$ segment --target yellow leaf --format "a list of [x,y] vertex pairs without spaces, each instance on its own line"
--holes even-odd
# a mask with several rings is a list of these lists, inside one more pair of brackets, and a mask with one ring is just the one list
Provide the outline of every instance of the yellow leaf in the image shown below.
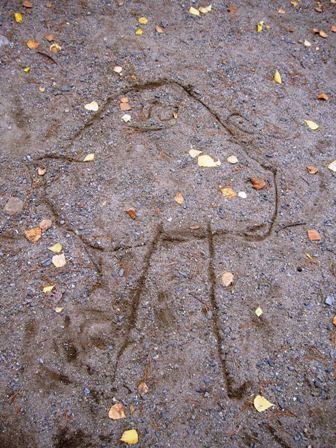
[[230,199],[234,198],[238,195],[237,194],[231,187],[220,187],[220,190],[222,194],[225,198]]
[[117,420],[122,419],[126,417],[124,410],[124,406],[120,403],[117,403],[111,407],[108,414],[109,418],[113,420]]
[[336,172],[336,160],[335,160],[329,164],[328,167],[332,172]]
[[255,408],[258,412],[262,412],[273,406],[275,406],[271,403],[265,398],[260,395],[257,395],[254,399],[254,406]]
[[209,5],[205,7],[199,7],[199,11],[203,14],[205,14],[211,11],[212,7],[211,3],[210,5]]
[[62,312],[64,308],[62,307],[56,307],[55,310],[56,313],[61,313]]
[[58,44],[56,43],[52,43],[54,44],[51,44],[49,48],[51,52],[56,53],[57,53],[61,50],[61,46]]
[[260,21],[257,25],[256,27],[256,31],[259,33],[262,32],[263,28],[264,21]]
[[145,17],[140,17],[138,20],[139,23],[145,25],[148,23],[148,19]]
[[139,36],[143,34],[143,30],[139,27],[137,29],[136,27],[135,34]]
[[227,286],[226,287],[230,286],[233,282],[234,278],[233,274],[230,272],[224,272],[222,275],[222,282],[223,286]]
[[54,255],[52,258],[52,262],[54,266],[58,268],[62,267],[66,265],[66,260],[64,254],[59,254],[61,255]]
[[190,14],[196,16],[200,16],[200,14],[199,10],[193,7],[190,7],[188,11],[189,11]]
[[182,205],[184,202],[184,198],[181,192],[179,192],[175,195],[174,199],[177,204]]
[[317,130],[319,127],[319,125],[313,121],[309,120],[304,120],[305,124],[312,130]]
[[274,81],[278,84],[281,84],[282,82],[281,76],[278,70],[276,70],[273,76]]
[[203,152],[195,149],[190,149],[189,151],[189,155],[194,158],[196,157],[202,153]]
[[24,231],[25,236],[30,242],[35,243],[40,239],[42,235],[42,229],[41,231],[40,227],[33,227],[35,228],[28,229]]
[[46,293],[51,292],[55,286],[56,285],[47,285],[43,287],[43,292]]
[[39,42],[33,39],[29,39],[26,43],[26,45],[27,45],[29,49],[37,49],[39,46]]
[[44,93],[45,91],[45,87],[39,86],[39,88],[38,88],[41,93]]
[[256,317],[260,317],[263,313],[263,311],[261,307],[257,307],[255,311],[255,314],[258,316]]
[[99,106],[98,105],[96,101],[92,101],[92,102],[85,105],[84,108],[89,111],[94,111],[94,112],[98,111]]
[[128,430],[124,431],[120,440],[123,442],[124,442],[129,445],[133,445],[137,444],[139,439],[137,431],[134,429],[130,429],[132,430]]
[[220,160],[214,161],[214,160],[211,156],[207,155],[200,155],[198,158],[198,165],[201,167],[217,167],[221,165],[221,164]]
[[25,73],[29,73],[30,71],[30,67],[26,67],[23,69]]
[[49,250],[55,253],[59,253],[61,252],[63,247],[61,243],[55,243],[54,245],[48,248],[48,250]]
[[83,160],[85,162],[89,162],[94,160],[95,159],[95,155],[94,153],[90,153],[88,154],[87,154]]
[[15,20],[18,23],[22,23],[23,21],[23,14],[19,12],[15,12],[14,14]]

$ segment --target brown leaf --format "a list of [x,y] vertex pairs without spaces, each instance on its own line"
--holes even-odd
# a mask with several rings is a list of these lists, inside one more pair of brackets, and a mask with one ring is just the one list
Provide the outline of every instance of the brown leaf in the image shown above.
[[52,225],[52,221],[49,219],[44,219],[40,222],[39,226],[42,231],[43,232],[48,230]]
[[312,241],[319,241],[321,240],[321,236],[320,236],[319,232],[318,232],[314,229],[309,229],[307,232],[309,240]]
[[333,318],[333,322],[332,320],[334,326],[336,326],[336,314]]
[[328,101],[329,100],[329,96],[325,93],[323,92],[317,95],[317,99],[320,100]]
[[320,37],[325,38],[327,38],[328,34],[324,31],[323,30],[319,30],[319,33],[318,33]]
[[111,407],[108,414],[109,418],[113,420],[117,420],[122,419],[126,417],[123,404],[119,403],[117,403]]
[[24,231],[25,236],[30,242],[35,243],[41,238],[42,232],[41,228],[39,227],[33,227],[35,228],[28,229]]
[[181,192],[177,192],[174,198],[174,199],[177,204],[182,205],[184,202],[184,198]]
[[55,40],[55,38],[54,34],[47,34],[44,36],[46,40],[50,42]]
[[57,52],[61,51],[61,46],[55,42],[56,43],[51,44],[49,48],[52,53],[59,53]]
[[128,111],[132,109],[132,107],[128,104],[130,103],[122,102],[121,102],[119,106],[120,106],[120,110],[123,111]]
[[316,166],[312,165],[308,165],[306,168],[309,174],[314,174],[318,173],[318,168]]
[[135,220],[137,216],[136,211],[136,210],[131,208],[131,209],[126,210],[126,213],[134,220]]
[[39,43],[38,41],[33,39],[29,39],[26,43],[29,49],[37,49],[39,47]]
[[223,196],[228,199],[232,199],[236,197],[237,195],[237,193],[230,187],[220,187],[220,190]]
[[123,103],[129,103],[129,98],[124,96],[120,98],[120,102]]
[[223,286],[227,287],[231,285],[233,282],[234,277],[232,273],[230,272],[224,272],[222,275],[222,282]]
[[32,8],[33,5],[32,4],[30,0],[24,0],[23,2],[23,6],[26,8]]
[[38,167],[37,170],[37,172],[39,176],[43,176],[46,172],[46,168],[44,167]]
[[333,24],[331,27],[331,31],[335,33],[336,31],[336,24]]
[[149,389],[146,383],[144,382],[140,382],[138,385],[138,390],[141,395],[144,395],[148,393]]
[[160,34],[164,33],[164,28],[162,26],[158,25],[156,25],[155,28],[156,32]]
[[228,12],[233,14],[237,12],[238,9],[237,8],[235,5],[229,5],[227,8],[227,10]]
[[265,188],[266,186],[266,181],[260,178],[251,178],[250,180],[252,184],[252,187],[256,190],[260,190]]

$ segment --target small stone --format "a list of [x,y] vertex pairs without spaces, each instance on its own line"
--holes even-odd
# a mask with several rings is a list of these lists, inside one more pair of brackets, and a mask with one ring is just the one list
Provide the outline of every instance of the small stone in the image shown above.
[[238,197],[245,199],[247,198],[247,196],[246,192],[242,191],[239,191],[238,193]]
[[21,212],[22,211],[24,206],[24,202],[18,198],[14,197],[11,197],[7,202],[4,208],[4,211],[10,215],[14,215]]
[[330,295],[325,299],[325,303],[330,306],[332,306],[333,305],[335,300],[333,296],[331,295]]

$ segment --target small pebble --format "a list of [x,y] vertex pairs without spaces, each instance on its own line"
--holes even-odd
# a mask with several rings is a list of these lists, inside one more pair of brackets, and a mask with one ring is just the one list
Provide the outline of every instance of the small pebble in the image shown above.
[[334,303],[334,296],[330,295],[325,299],[325,303],[330,306],[332,306]]

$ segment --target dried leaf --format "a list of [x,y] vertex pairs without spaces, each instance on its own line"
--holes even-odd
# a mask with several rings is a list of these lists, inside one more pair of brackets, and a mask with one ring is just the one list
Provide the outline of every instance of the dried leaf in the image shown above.
[[148,393],[149,389],[146,383],[144,382],[140,382],[138,385],[138,390],[141,395],[144,395]]
[[139,27],[137,29],[136,27],[135,34],[139,36],[143,34],[143,30]]
[[55,243],[54,245],[48,248],[48,250],[49,250],[55,253],[59,254],[62,250],[63,247],[61,243]]
[[201,151],[194,149],[190,149],[189,151],[189,155],[193,158],[197,157],[198,155],[202,154],[202,151]]
[[51,44],[49,48],[52,53],[59,53],[57,52],[61,51],[61,46],[59,44],[55,43]]
[[26,67],[22,70],[26,73],[29,73],[30,71],[30,67]]
[[24,231],[25,236],[30,242],[35,243],[40,239],[42,235],[42,231],[40,227],[33,227],[35,228],[28,229]]
[[47,34],[44,36],[47,41],[51,42],[56,39],[55,38],[54,34]]
[[15,12],[14,15],[15,21],[18,23],[22,23],[23,21],[23,14],[19,12]]
[[26,43],[26,45],[27,45],[29,49],[37,49],[39,46],[39,42],[33,39],[29,39]]
[[259,317],[263,314],[263,311],[261,307],[257,307],[255,311],[256,316]]
[[335,33],[336,33],[336,24],[333,24],[331,27],[331,31]]
[[61,313],[62,312],[64,308],[62,307],[56,307],[55,310],[56,313]]
[[129,98],[124,96],[120,98],[120,102],[123,103],[128,103],[129,102]]
[[335,160],[329,164],[328,167],[332,172],[336,172],[336,160]]
[[181,192],[179,192],[175,195],[174,199],[177,204],[182,205],[184,202],[184,198]]
[[280,14],[285,14],[286,12],[284,8],[281,7],[276,11]]
[[202,155],[198,156],[198,165],[201,167],[206,167],[208,168],[213,167],[217,167],[221,165],[221,164],[220,160],[215,161],[211,156],[207,155]]
[[114,72],[120,74],[121,74],[121,73],[123,69],[121,66],[115,66],[113,69]]
[[318,94],[317,97],[318,100],[328,101],[329,100],[329,96],[327,94],[322,92],[323,93]]
[[278,70],[276,70],[273,76],[274,81],[278,84],[281,84],[282,82],[281,76]]
[[255,408],[258,412],[262,412],[268,409],[274,405],[261,395],[257,395],[254,399],[254,401],[253,403]]
[[318,33],[320,37],[325,38],[327,38],[328,34],[324,31],[323,30],[319,30],[319,33]]
[[260,21],[256,26],[256,30],[258,34],[259,33],[262,32],[264,23],[264,21]]
[[113,420],[117,420],[122,419],[126,417],[124,410],[124,407],[122,403],[115,403],[110,409],[108,414],[109,418]]
[[121,111],[128,111],[132,109],[132,108],[129,103],[123,102],[121,102],[119,106]]
[[308,165],[306,168],[309,174],[314,174],[318,173],[318,168],[316,166],[312,165]]
[[148,18],[146,17],[140,17],[138,20],[139,23],[143,25],[146,25],[148,22]]
[[123,442],[124,442],[129,445],[133,445],[137,444],[139,439],[137,431],[134,429],[130,429],[132,430],[128,430],[124,431],[120,440]]
[[131,121],[131,115],[127,114],[125,114],[121,117],[122,121],[124,121],[126,123]]
[[132,208],[127,210],[126,209],[126,213],[134,220],[135,220],[137,216],[136,214],[136,210]]
[[83,162],[87,162],[94,161],[95,159],[95,155],[94,153],[90,153],[88,154],[84,157]]
[[45,88],[41,86],[38,87],[40,88],[38,88],[41,93],[43,93],[45,90]]
[[228,12],[233,14],[237,12],[238,8],[234,5],[229,5],[227,8],[227,10]]
[[54,255],[52,258],[52,262],[54,266],[58,268],[62,267],[66,265],[66,260],[64,254],[60,254],[58,255]]
[[24,0],[23,2],[23,6],[26,8],[32,8],[33,5],[32,4],[30,0]]
[[321,240],[321,236],[320,236],[319,232],[314,229],[309,229],[307,232],[309,240],[312,241],[319,241]]
[[191,15],[198,16],[200,16],[200,14],[199,10],[191,6],[188,11]]
[[43,293],[48,293],[52,291],[54,289],[55,285],[47,285],[43,287]]
[[155,28],[156,32],[160,34],[164,33],[164,28],[162,26],[158,25],[156,25]]
[[37,172],[39,176],[43,176],[46,172],[46,168],[44,167],[38,167],[37,170]]
[[250,180],[252,184],[252,187],[256,190],[260,190],[265,188],[266,186],[266,181],[262,179],[258,178],[251,178]]
[[98,111],[99,107],[96,101],[92,101],[91,103],[85,104],[84,108],[89,111],[94,111],[94,112]]
[[238,162],[238,158],[236,156],[232,155],[233,156],[229,156],[227,159],[227,163],[228,162],[231,164],[237,164]]
[[227,287],[231,285],[233,283],[234,277],[232,273],[230,272],[224,272],[221,278],[223,286]]
[[333,318],[333,322],[332,320],[334,326],[336,326],[336,314]]
[[237,193],[230,187],[220,187],[220,190],[222,194],[225,198],[230,199],[237,197]]
[[48,219],[43,219],[39,224],[40,229],[41,227],[42,232],[47,231],[50,227],[51,229],[52,224],[52,220]]
[[312,130],[317,130],[319,127],[319,125],[313,121],[309,120],[304,120],[305,124]]
[[212,6],[211,4],[205,7],[199,7],[199,11],[203,14],[206,14],[212,10]]

